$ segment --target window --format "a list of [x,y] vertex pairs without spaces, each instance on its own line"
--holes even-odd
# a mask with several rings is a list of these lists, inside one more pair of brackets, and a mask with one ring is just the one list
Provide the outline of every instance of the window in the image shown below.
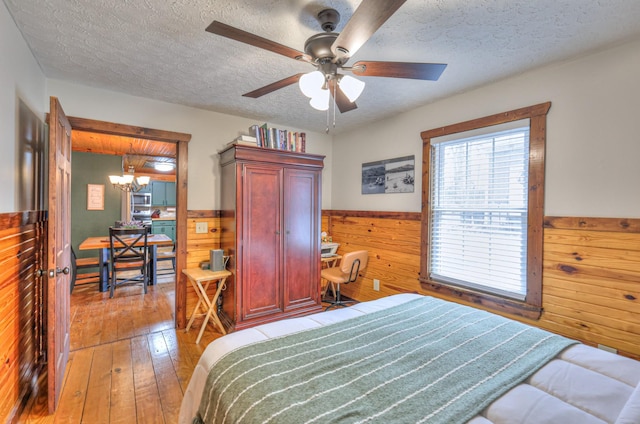
[[430,262],[431,278],[523,300],[526,293],[526,251],[529,130],[528,123],[526,127],[479,136],[431,143],[431,171]]
[[538,318],[541,311],[541,295],[544,156],[546,116],[551,103],[546,103],[433,130],[423,132],[423,207],[421,281],[424,288],[459,297],[467,301],[532,318]]

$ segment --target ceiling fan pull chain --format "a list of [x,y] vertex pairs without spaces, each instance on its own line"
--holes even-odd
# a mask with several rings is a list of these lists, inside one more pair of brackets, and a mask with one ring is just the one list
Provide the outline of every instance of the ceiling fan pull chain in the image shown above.
[[333,127],[335,130],[336,122],[336,97],[337,83],[337,79],[336,81],[333,85],[333,97],[332,95],[333,101]]
[[326,126],[325,133],[328,134],[329,132],[329,122],[330,118],[329,116],[330,112],[330,108],[327,108],[326,121]]

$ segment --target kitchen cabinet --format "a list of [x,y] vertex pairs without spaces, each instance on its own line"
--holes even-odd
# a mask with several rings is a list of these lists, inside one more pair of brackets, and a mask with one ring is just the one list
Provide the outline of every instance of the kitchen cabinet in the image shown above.
[[152,234],[164,234],[168,236],[175,242],[176,231],[176,227],[175,220],[157,220],[153,219],[152,222],[152,226],[151,230]]
[[150,184],[151,186],[151,198],[152,206],[176,206],[176,189],[175,182],[154,181]]
[[227,290],[223,291],[222,313],[228,324],[239,329],[282,319],[321,311],[320,286],[321,176],[324,156],[236,145],[220,151],[221,169],[221,245],[229,259],[228,268],[232,275],[227,281]]
[[144,186],[137,192],[140,193],[151,193],[151,190],[152,182],[151,182],[145,186]]

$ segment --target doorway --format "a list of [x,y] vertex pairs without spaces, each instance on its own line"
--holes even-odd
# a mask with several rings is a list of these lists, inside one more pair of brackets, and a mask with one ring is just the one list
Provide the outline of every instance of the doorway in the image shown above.
[[[188,143],[191,138],[190,134],[167,131],[133,126],[75,117],[68,117],[74,132],[78,131],[113,136],[116,140],[121,137],[121,151],[129,152],[131,139],[137,140],[136,152],[142,153],[146,150],[156,151],[159,144],[168,143],[175,145],[176,179],[176,238],[175,242],[176,254],[175,307],[176,327],[180,329],[186,327],[186,282],[181,273],[186,264],[187,218],[187,173]],[[101,152],[94,149],[92,153],[116,154],[112,152],[105,151]]]

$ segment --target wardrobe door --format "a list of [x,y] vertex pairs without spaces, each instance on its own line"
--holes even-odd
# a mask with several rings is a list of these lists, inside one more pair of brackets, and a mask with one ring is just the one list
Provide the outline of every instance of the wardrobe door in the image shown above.
[[280,167],[249,165],[244,166],[242,190],[242,233],[239,241],[242,251],[242,280],[238,282],[237,290],[240,301],[241,320],[248,320],[283,312],[281,284],[282,240],[281,230],[282,198],[282,171]]
[[291,168],[284,170],[284,201],[283,205],[284,245],[284,259],[283,266],[284,270],[283,283],[285,311],[319,304],[320,291],[319,286],[319,266],[320,206],[320,172]]

